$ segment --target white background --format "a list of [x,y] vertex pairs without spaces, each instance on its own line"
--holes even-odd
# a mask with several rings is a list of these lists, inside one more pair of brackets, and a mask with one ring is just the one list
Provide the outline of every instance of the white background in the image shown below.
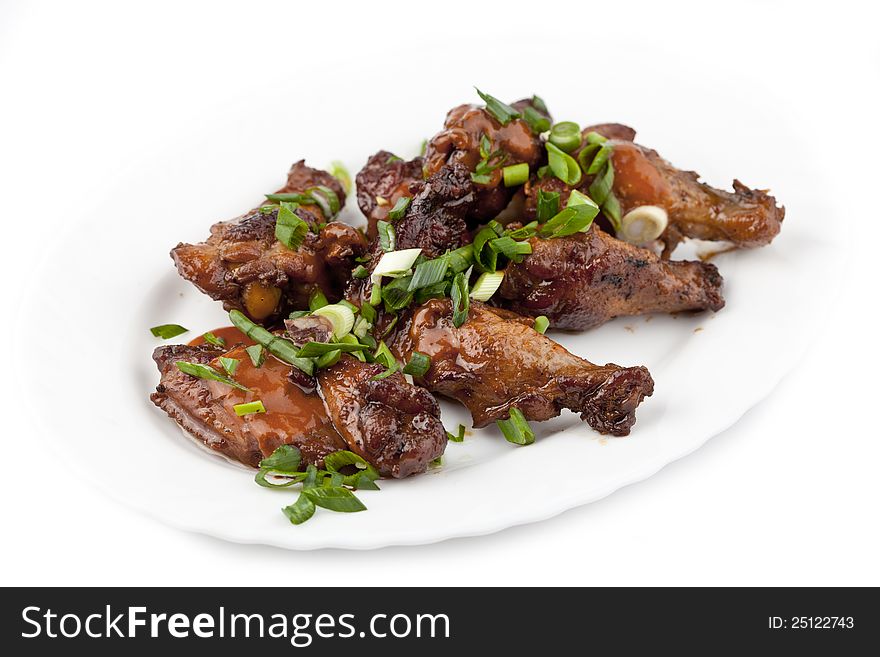
[[[375,63],[375,98],[348,98],[342,79],[338,98],[320,99],[335,106],[381,101],[394,110],[395,100],[432,85],[468,91],[475,79],[490,80],[492,67],[515,67],[521,58],[545,58],[547,80],[522,80],[527,91],[561,83],[578,86],[601,107],[601,92],[591,87],[591,67],[610,69],[629,43],[655,44],[659,53],[688,54],[705,74],[734,68],[774,85],[775,94],[750,100],[827,154],[825,191],[836,207],[827,229],[850,234],[848,267],[825,272],[839,282],[836,304],[816,303],[815,321],[822,331],[803,361],[764,402],[693,455],[604,500],[541,523],[488,536],[419,547],[362,552],[331,551],[300,553],[227,543],[170,529],[116,504],[70,474],[59,457],[33,439],[34,418],[19,409],[15,381],[2,376],[4,462],[0,484],[4,524],[0,563],[1,584],[311,584],[315,585],[592,584],[880,584],[878,393],[876,248],[880,219],[876,198],[879,52],[875,30],[879,16],[864,3],[735,3],[726,8],[706,3],[399,3],[163,3],[0,3],[0,216],[3,223],[4,321],[58,323],[58,343],[53,345],[7,344],[10,350],[57,349],[59,386],[75,388],[78,363],[101,355],[79,354],[62,317],[16,317],[21,291],[40,263],[41,243],[66,221],[68,208],[85,206],[160,143],[169,126],[196,119],[227,98],[253,92],[255,121],[273,83],[302,85],[304,102],[320,102],[308,97],[308,76],[284,77],[295,61],[319,76],[324,59]],[[450,48],[473,47],[473,70],[444,69],[442,40],[448,34]],[[424,58],[425,80],[395,79],[394,57]],[[619,34],[619,51],[591,52],[589,33],[597,28]],[[632,103],[654,103],[633,84]],[[729,92],[739,98],[752,90],[737,82]],[[761,143],[740,145],[762,158]],[[70,295],[87,291],[61,281]],[[112,328],[112,314],[94,321]]]

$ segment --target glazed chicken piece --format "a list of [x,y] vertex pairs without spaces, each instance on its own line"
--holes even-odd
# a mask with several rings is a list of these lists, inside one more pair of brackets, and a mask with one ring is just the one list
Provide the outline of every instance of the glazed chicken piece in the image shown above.
[[642,400],[653,393],[653,380],[645,367],[626,368],[611,364],[599,366],[573,355],[561,346],[532,328],[532,322],[500,309],[493,309],[478,302],[471,302],[467,321],[458,328],[453,325],[451,302],[447,299],[433,299],[414,311],[400,326],[389,344],[397,357],[406,363],[413,350],[431,357],[430,370],[418,381],[433,392],[458,400],[470,410],[475,427],[483,427],[494,421],[507,418],[511,407],[516,405],[529,420],[546,420],[557,416],[564,407],[580,413],[583,420],[600,433],[618,436],[627,435],[635,421],[635,410]]
[[376,223],[381,220],[387,220],[388,214],[398,200],[405,197],[412,197],[411,185],[423,180],[423,158],[419,157],[406,161],[387,151],[382,150],[370,157],[365,165],[356,176],[356,185],[358,206],[368,221],[367,236],[372,239],[376,237]]
[[[355,229],[338,221],[324,224],[326,220],[319,205],[302,205],[295,211],[299,217],[320,232],[310,231],[296,250],[289,249],[275,238],[276,209],[257,208],[234,220],[215,224],[208,239],[200,244],[180,244],[170,252],[180,274],[213,299],[222,301],[225,309],[240,309],[257,322],[270,323],[294,310],[308,307],[309,296],[316,290],[322,290],[330,299],[338,299],[356,257],[364,253],[367,245],[364,236]],[[322,185],[331,188],[343,203],[346,195],[336,179],[328,173],[307,167],[301,160],[292,166],[286,185],[278,192],[285,193],[301,193],[310,188]]]
[[[468,216],[475,221],[493,219],[509,204],[515,190],[504,186],[502,178],[502,167],[525,162],[533,171],[544,162],[546,156],[544,147],[538,135],[534,133],[527,122],[520,118],[513,118],[504,126],[484,107],[466,104],[452,109],[447,115],[443,129],[429,141],[424,159],[425,176],[436,174],[444,165],[451,163],[462,163],[470,172],[474,172],[485,156],[481,152],[481,138],[486,135],[491,145],[490,154],[498,153],[497,157],[490,159],[489,164],[495,167],[487,174],[488,180],[476,183],[476,201]],[[515,109],[521,110],[527,105],[532,105],[532,101],[525,100],[514,103]]]
[[[232,459],[253,467],[283,444],[292,444],[301,450],[304,465],[313,464],[322,468],[324,456],[345,449],[354,451],[371,463],[383,475],[397,478],[424,471],[432,460],[443,454],[447,435],[439,419],[439,408],[435,399],[424,390],[411,385],[398,373],[377,382],[371,378],[385,369],[380,365],[364,363],[344,355],[336,365],[318,372],[316,389],[305,389],[290,379],[291,366],[269,355],[260,368],[254,367],[245,351],[243,343],[228,349],[205,345],[194,346],[180,345],[158,347],[153,356],[161,373],[161,381],[151,399],[184,429],[208,447]],[[223,372],[217,359],[222,356],[240,360],[234,379],[251,390],[247,393],[221,382],[194,377],[179,371],[176,361],[201,363]],[[232,406],[260,399],[267,412],[238,416]]]
[[534,317],[545,314],[553,327],[566,329],[589,329],[619,316],[711,309],[715,312],[724,306],[721,290],[722,278],[714,264],[701,262],[665,261],[649,250],[637,247],[610,236],[594,224],[589,231],[554,239],[531,238],[532,253],[518,263],[510,263],[495,299],[502,306],[518,313]]
[[[613,148],[611,159],[614,169],[613,191],[620,203],[622,215],[639,206],[650,205],[662,207],[668,214],[668,226],[660,238],[664,245],[663,256],[668,258],[684,238],[729,242],[738,247],[754,247],[766,245],[779,233],[784,216],[784,208],[776,205],[776,199],[764,191],[750,189],[737,180],[733,181],[733,192],[723,191],[700,182],[698,173],[676,169],[655,151],[634,143],[635,130],[620,124],[601,124],[584,128],[583,135],[594,131],[608,138]],[[534,179],[526,187],[526,216],[534,219],[538,190],[560,191],[564,200],[571,188],[552,176],[540,180]],[[594,176],[585,176],[577,189],[586,194]],[[577,156],[580,148],[571,154]]]

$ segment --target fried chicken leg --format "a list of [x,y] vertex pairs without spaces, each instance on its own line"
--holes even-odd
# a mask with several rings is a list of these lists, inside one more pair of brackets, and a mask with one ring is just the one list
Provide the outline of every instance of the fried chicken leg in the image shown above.
[[645,367],[626,368],[611,364],[599,366],[578,357],[533,329],[531,320],[472,301],[466,322],[457,328],[453,325],[451,302],[447,299],[434,299],[415,310],[396,332],[390,344],[397,357],[405,362],[415,350],[432,358],[429,370],[419,381],[431,391],[460,401],[471,413],[475,427],[482,427],[496,420],[507,418],[511,407],[518,407],[527,419],[541,421],[557,416],[564,407],[576,412],[593,428],[601,433],[619,436],[627,435],[635,421],[635,410],[644,398],[653,393],[653,380]]
[[711,309],[715,312],[724,306],[721,290],[722,278],[714,265],[702,262],[664,261],[649,250],[637,247],[612,237],[594,224],[588,232],[553,239],[531,238],[532,253],[524,258],[522,262],[509,264],[497,296],[499,305],[521,314],[531,316],[546,315],[554,327],[566,329],[589,329],[619,316]]
[[[382,475],[397,478],[424,471],[430,462],[444,452],[446,433],[439,419],[439,406],[429,393],[410,384],[398,373],[377,382],[371,378],[384,369],[381,365],[363,363],[346,355],[335,365],[318,372],[317,390],[305,390],[290,380],[291,366],[269,355],[261,367],[254,367],[241,344],[227,349],[206,345],[195,346],[177,345],[156,348],[153,356],[161,373],[161,381],[151,399],[184,429],[207,446],[232,459],[254,467],[281,444],[291,444],[300,449],[304,463],[322,467],[324,457],[333,452],[346,449],[356,452],[376,467]],[[184,361],[208,365],[221,372],[222,368],[216,360],[222,356],[239,360],[234,380],[251,390],[247,393],[221,382],[194,377],[180,371],[175,362]],[[263,402],[266,412],[238,416],[233,406],[257,399]]]
[[[215,224],[208,239],[200,244],[180,244],[172,250],[171,255],[180,274],[213,299],[222,301],[225,309],[240,309],[256,321],[268,323],[294,310],[308,307],[309,295],[319,289],[332,299],[338,299],[356,257],[366,251],[366,240],[356,229],[340,222],[325,223],[328,219],[318,205],[302,205],[295,211],[298,216],[318,232],[309,231],[298,249],[289,249],[275,238],[277,209],[258,208],[234,220]],[[287,183],[279,193],[301,193],[317,185],[329,186],[344,203],[344,192],[339,182],[328,173],[307,167],[301,160],[291,167]]]

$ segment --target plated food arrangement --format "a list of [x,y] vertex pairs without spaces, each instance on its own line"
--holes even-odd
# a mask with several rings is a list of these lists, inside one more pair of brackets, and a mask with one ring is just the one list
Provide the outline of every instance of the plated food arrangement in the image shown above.
[[[620,316],[718,310],[724,306],[721,275],[711,262],[672,260],[677,245],[687,238],[723,243],[722,249],[767,245],[779,232],[785,212],[771,196],[735,181],[731,193],[702,184],[694,172],[677,170],[654,151],[635,143],[635,130],[619,124],[580,125],[554,121],[538,96],[509,105],[480,92],[484,104],[456,106],[420,156],[408,161],[384,150],[371,156],[355,177],[357,203],[367,222],[361,229],[336,220],[353,183],[342,168],[322,172],[297,161],[283,187],[241,217],[213,225],[204,243],[177,245],[171,253],[179,274],[228,310],[231,326],[209,332],[188,344],[160,346],[152,354],[162,378],[151,400],[190,434],[217,453],[256,469],[256,483],[270,488],[294,488],[300,495],[282,511],[296,525],[308,520],[319,507],[348,513],[365,509],[353,490],[377,488],[381,477],[402,478],[424,472],[443,455],[449,441],[463,440],[465,427],[446,431],[435,395],[458,401],[470,412],[475,428],[496,423],[513,448],[535,442],[532,425],[571,410],[602,435],[628,436],[639,406],[655,389],[651,375],[643,365],[596,365],[566,350],[544,333],[549,329],[586,330]],[[172,324],[152,328],[155,336],[169,340],[187,330]]]

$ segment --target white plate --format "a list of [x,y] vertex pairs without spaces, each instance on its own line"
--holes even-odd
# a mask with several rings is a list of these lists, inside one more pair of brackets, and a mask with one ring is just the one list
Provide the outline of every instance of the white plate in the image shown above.
[[[540,426],[538,442],[526,448],[508,445],[494,428],[475,432],[462,444],[449,443],[443,467],[410,480],[382,482],[382,491],[358,493],[370,510],[359,514],[318,513],[307,525],[292,527],[278,510],[296,494],[265,490],[252,483],[252,474],[196,447],[147,398],[159,379],[149,354],[159,342],[148,333],[149,326],[174,321],[198,333],[227,323],[222,309],[177,277],[167,253],[179,241],[201,241],[214,221],[235,216],[279,183],[290,162],[303,156],[317,166],[342,158],[354,173],[371,152],[386,147],[408,157],[441,124],[444,111],[456,102],[476,100],[464,84],[428,90],[398,102],[393,115],[368,78],[350,81],[350,96],[364,101],[354,110],[320,90],[335,76],[312,78],[308,103],[293,90],[273,90],[270,102],[254,104],[252,97],[218,107],[217,113],[186,124],[155,153],[108,188],[108,196],[93,207],[70,201],[71,230],[56,241],[35,280],[24,311],[18,345],[37,344],[39,348],[18,350],[19,377],[37,427],[54,449],[64,449],[72,466],[121,501],[173,525],[234,541],[304,549],[327,547],[360,548],[422,543],[485,533],[549,517],[647,477],[725,429],[772,389],[802,354],[835,278],[827,274],[840,255],[820,226],[825,213],[806,165],[787,166],[798,158],[798,142],[784,133],[784,124],[729,96],[730,78],[715,87],[676,85],[674,100],[682,109],[717,100],[715,115],[693,126],[696,115],[623,104],[606,86],[599,115],[587,116],[582,103],[565,81],[545,84],[545,97],[558,119],[625,120],[640,128],[640,139],[685,168],[698,168],[710,182],[724,186],[736,175],[752,186],[770,185],[789,211],[780,237],[770,248],[722,255],[715,260],[724,276],[727,307],[716,315],[620,319],[586,334],[553,334],[564,346],[596,363],[647,364],[656,382],[656,393],[641,406],[630,438],[603,439],[569,413]],[[528,92],[514,74],[503,74],[486,90],[504,97]],[[459,407],[443,404],[443,421],[450,429],[466,419]],[[667,86],[660,66],[645,84],[661,95]],[[741,147],[746,138],[762,144],[761,150]],[[412,72],[413,62],[400,62],[403,78]],[[351,197],[346,213],[356,221],[356,205]]]

